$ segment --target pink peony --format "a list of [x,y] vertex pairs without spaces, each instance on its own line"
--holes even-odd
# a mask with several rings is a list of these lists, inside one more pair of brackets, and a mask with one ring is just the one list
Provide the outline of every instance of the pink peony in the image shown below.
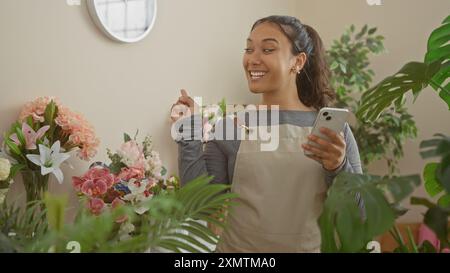
[[128,181],[133,178],[138,179],[143,179],[145,175],[145,173],[144,169],[131,167],[132,168],[122,168],[120,173],[117,176],[118,179]]
[[87,205],[91,212],[95,215],[99,215],[102,211],[105,205],[104,201],[101,199],[97,198],[93,198],[89,200]]

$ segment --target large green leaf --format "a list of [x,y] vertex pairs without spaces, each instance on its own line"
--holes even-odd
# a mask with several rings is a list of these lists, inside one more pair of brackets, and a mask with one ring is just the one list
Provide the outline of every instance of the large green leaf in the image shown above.
[[[422,141],[420,145],[422,158],[426,159],[436,157],[440,157],[442,161],[433,165],[428,164],[425,169],[424,177],[426,182],[426,187],[428,185],[434,188],[437,188],[437,186],[441,186],[450,194],[450,137],[442,134],[436,134],[433,139]],[[434,173],[430,173],[431,169],[433,167]]]
[[450,109],[450,82],[446,82],[450,77],[450,43],[449,45],[450,37],[450,15],[443,22],[441,26],[433,31],[429,38],[427,47],[428,51],[425,57],[425,63],[432,64],[430,63],[436,62],[440,63],[440,70],[434,76],[431,80],[431,85],[435,90],[440,91],[439,95],[447,104]]
[[403,66],[403,68],[394,75],[386,78],[378,84],[368,90],[363,94],[360,107],[357,112],[358,119],[366,119],[370,121],[376,120],[384,110],[394,104],[395,108],[399,108],[403,105],[404,95],[411,90],[415,100],[420,92],[430,84],[435,89],[440,91],[439,95],[450,108],[450,83],[446,83],[450,76],[450,44],[448,44],[450,37],[450,15],[444,20],[443,25],[434,30],[431,34],[428,41],[428,50],[425,56],[425,62],[410,62]]
[[436,74],[440,67],[439,63],[426,64],[419,62],[410,62],[405,65],[395,74],[386,78],[376,85],[365,92],[361,99],[361,105],[358,110],[357,113],[358,118],[373,121],[377,119],[384,110],[394,104],[396,108],[400,108],[403,104],[405,94],[411,90],[415,98],[418,96],[419,92],[423,90],[429,83],[433,76]]
[[440,193],[444,190],[441,183],[437,180],[436,175],[436,171],[440,164],[438,163],[429,163],[425,166],[424,170],[423,175],[425,182],[425,189],[430,196],[433,197]]
[[[322,237],[322,245],[321,247],[323,252],[355,252],[362,251],[369,241],[389,230],[394,225],[395,215],[391,203],[398,203],[413,191],[415,187],[420,184],[420,177],[416,175],[390,178],[367,175],[346,173],[341,173],[336,178],[329,191],[328,197],[325,202],[323,212],[319,219]],[[358,205],[356,197],[359,193],[363,206]]]

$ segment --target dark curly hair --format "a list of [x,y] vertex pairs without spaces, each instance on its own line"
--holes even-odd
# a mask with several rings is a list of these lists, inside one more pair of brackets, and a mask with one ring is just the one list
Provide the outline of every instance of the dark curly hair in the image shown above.
[[274,15],[260,19],[253,24],[251,31],[258,25],[265,22],[273,23],[279,26],[281,30],[291,42],[292,46],[292,54],[295,56],[303,52],[306,54],[307,58],[306,62],[300,74],[297,75],[296,82],[298,96],[302,103],[309,107],[313,107],[318,110],[323,107],[329,106],[334,100],[336,95],[330,84],[330,79],[331,73],[326,60],[326,55],[321,38],[317,32],[310,26],[301,23],[299,19],[289,16],[278,16]]

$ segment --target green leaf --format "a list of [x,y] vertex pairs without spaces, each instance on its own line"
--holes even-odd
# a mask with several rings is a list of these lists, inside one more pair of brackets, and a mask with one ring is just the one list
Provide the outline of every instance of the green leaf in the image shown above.
[[450,194],[446,194],[442,196],[438,199],[438,205],[444,208],[449,208],[450,206]]
[[5,143],[7,146],[15,155],[20,156],[21,156],[21,152],[17,145],[9,139],[8,138],[4,138]]
[[223,116],[225,116],[227,112],[226,111],[226,101],[224,97],[219,103],[220,104],[218,104],[221,110]]
[[48,220],[50,227],[57,231],[62,231],[62,230],[64,226],[65,212],[65,208],[67,203],[67,197],[63,196],[61,197],[53,196],[48,193],[46,193],[44,198],[45,202],[48,212],[47,214]]
[[347,71],[345,64],[341,63],[339,65],[341,70],[344,74],[348,72]]
[[371,35],[375,33],[377,29],[376,27],[369,29],[368,34]]
[[437,206],[430,208],[426,213],[424,219],[424,223],[434,231],[444,247],[448,247],[449,246],[448,235],[448,220],[449,212],[445,210],[438,206]]
[[[382,234],[391,228],[394,223],[394,211],[389,202],[388,197],[395,203],[399,202],[414,190],[414,189],[420,182],[420,176],[409,176],[389,178],[383,178],[376,176],[346,173],[340,173],[336,178],[329,190],[322,214],[319,219],[319,225],[321,230],[322,240],[322,252],[354,252],[361,251],[366,245],[370,241],[375,237]],[[356,196],[359,192],[363,207],[359,207]]]
[[131,141],[131,137],[126,133],[124,133],[124,142],[127,142]]
[[432,197],[436,196],[438,194],[444,190],[444,189],[439,181],[437,180],[436,175],[436,171],[438,167],[441,164],[437,163],[429,163],[425,166],[424,170],[423,175],[425,182],[425,188],[428,194]]
[[16,126],[15,131],[16,135],[22,147],[26,147],[26,141],[24,135],[22,131],[22,129],[20,129],[17,127]]
[[365,25],[364,26],[362,29],[355,37],[357,40],[361,38],[365,35],[368,29],[368,27],[369,26]]
[[427,46],[428,50],[425,57],[425,62],[430,64],[434,62],[439,63],[440,67],[439,71],[434,76],[431,81],[431,85],[436,91],[440,91],[439,95],[447,104],[450,109],[450,84],[444,84],[450,77],[450,44],[447,43],[450,41],[450,15],[443,21],[443,24],[432,32],[428,40],[428,44]]
[[[417,98],[418,94],[426,87],[433,76],[435,75],[439,68],[439,64],[436,63],[428,64],[416,62],[410,62],[403,67],[394,75],[386,78],[375,86],[363,93],[361,100],[361,105],[357,112],[358,119],[373,121],[377,119],[383,111],[392,105],[397,100],[402,100],[404,95],[411,90],[415,98]],[[401,105],[398,104],[394,106],[397,110]]]
[[57,109],[56,103],[53,100],[46,106],[44,114],[45,120],[45,121],[48,125],[52,126],[56,117]]
[[334,70],[339,67],[339,63],[335,61],[334,60],[330,67],[330,70]]

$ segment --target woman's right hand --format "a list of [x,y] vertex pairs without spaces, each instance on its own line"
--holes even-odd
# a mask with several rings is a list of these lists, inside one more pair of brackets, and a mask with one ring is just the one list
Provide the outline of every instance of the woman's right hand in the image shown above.
[[195,102],[194,101],[188,94],[185,89],[181,89],[181,95],[176,103],[172,105],[171,112],[171,120],[174,122],[181,118],[191,116],[194,112],[194,106]]

